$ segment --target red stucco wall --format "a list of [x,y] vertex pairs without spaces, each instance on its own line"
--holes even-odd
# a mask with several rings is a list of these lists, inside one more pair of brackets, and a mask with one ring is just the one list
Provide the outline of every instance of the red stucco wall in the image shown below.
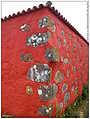
[[[2,22],[2,36],[1,47],[2,48],[1,55],[2,53],[1,60],[2,60],[1,65],[1,71],[2,69],[1,78],[1,107],[2,115],[5,113],[13,115],[16,117],[44,117],[37,113],[39,106],[44,105],[52,104],[54,108],[53,107],[52,117],[55,117],[56,109],[56,103],[60,104],[60,102],[64,102],[64,97],[65,93],[62,92],[62,87],[64,83],[68,83],[68,90],[70,93],[70,99],[66,105],[63,105],[63,109],[60,111],[64,111],[66,107],[70,105],[76,99],[78,95],[82,93],[82,89],[83,85],[87,83],[88,77],[88,45],[78,36],[71,30],[61,21],[57,18],[47,9],[43,9],[41,10],[17,17],[13,19],[11,19],[5,22]],[[50,18],[54,20],[56,27],[56,32],[49,31],[51,32],[51,36],[47,44],[46,45],[42,45],[38,47],[34,48],[32,47],[28,47],[25,45],[26,41],[26,37],[30,36],[34,33],[45,32],[47,31],[47,28],[42,28],[41,30],[38,26],[38,20],[45,16],[49,16]],[[38,62],[39,60],[41,64],[46,63],[52,68],[52,76],[49,84],[47,83],[37,83],[30,80],[27,80],[26,76],[28,69]],[[40,101],[37,91],[40,85],[49,85],[53,83],[55,83],[55,74],[57,70],[60,70],[64,75],[64,80],[59,84],[57,84],[58,88],[58,91],[56,97],[51,100],[47,101]],[[49,47],[55,47],[59,49],[59,53],[60,59],[59,63],[48,63],[48,62],[45,57],[45,49]],[[32,62],[25,62],[21,61],[20,56],[20,55],[24,53],[31,53],[33,57],[33,58]],[[30,32],[26,33],[20,31],[20,26],[25,23],[30,24]],[[65,64],[61,62],[61,56],[66,57],[68,53],[69,55],[69,64]],[[26,87],[27,85],[31,86],[33,90],[33,94],[31,95],[26,94]],[[75,88],[77,85],[79,89],[77,95],[75,95]],[[61,39],[61,47],[59,48],[58,43],[58,38]],[[77,70],[76,73],[73,69],[73,72],[71,71],[72,67],[76,66]],[[72,81],[74,84],[74,91],[71,90],[72,86]],[[66,40],[66,44],[64,47],[64,38],[65,36]],[[67,77],[67,69],[69,69],[69,77]],[[76,48],[74,48],[73,47],[75,41],[76,43]],[[70,40],[70,36],[69,34],[73,35],[72,36],[72,40]],[[62,36],[62,29],[64,32],[64,37]],[[79,56],[77,62],[76,64],[77,54]],[[75,85],[75,79],[77,76],[77,82]],[[81,80],[79,80],[80,75],[81,73]],[[73,48],[73,52],[72,53],[72,48]],[[71,61],[72,58],[72,63]],[[80,66],[80,71],[79,69]]]

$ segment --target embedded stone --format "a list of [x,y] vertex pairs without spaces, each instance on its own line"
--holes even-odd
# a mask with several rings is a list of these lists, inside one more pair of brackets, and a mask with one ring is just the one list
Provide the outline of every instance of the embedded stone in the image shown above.
[[64,31],[62,29],[62,36],[64,36]]
[[50,36],[50,32],[45,32],[47,33],[42,33],[34,34],[30,37],[27,37],[26,40],[26,44],[27,46],[31,46],[36,47],[42,44],[43,44],[47,43]]
[[55,48],[47,48],[46,51],[45,55],[46,59],[50,62],[59,62],[59,50]]
[[63,103],[61,101],[60,103],[60,109],[64,108],[63,107]]
[[62,40],[58,39],[58,43],[59,49],[61,46],[61,41]]
[[20,57],[22,61],[27,62],[31,62],[32,60],[32,54],[22,54],[21,57]]
[[55,79],[56,83],[61,83],[62,80],[64,80],[64,74],[62,73],[58,70],[55,75]]
[[30,86],[26,86],[26,92],[28,95],[33,94],[33,91],[31,87]]
[[28,24],[23,24],[20,28],[21,31],[24,32],[29,32],[30,30],[30,25]]
[[43,18],[39,20],[39,28],[42,28],[47,27],[47,28],[52,30],[54,33],[56,30],[56,29],[54,21],[52,20],[47,16],[43,17]]
[[67,69],[67,77],[69,77],[69,69]]
[[49,64],[36,64],[28,70],[27,77],[29,79],[36,82],[49,82],[51,78],[51,70],[48,65]]
[[64,58],[64,62],[65,64],[69,64],[68,58]]
[[[39,90],[38,88],[39,93],[38,94],[40,98],[40,100],[45,101],[52,99],[55,97],[56,97],[56,96],[58,89],[57,85],[55,84],[53,84],[49,86],[43,85],[45,86],[40,86]],[[43,94],[40,93],[41,91],[42,93]]]
[[62,89],[63,94],[67,89],[68,87],[66,83],[64,83]]
[[46,106],[43,105],[39,107],[38,112],[39,114],[43,116],[47,116],[51,117],[53,109],[53,105],[49,104],[51,105],[46,105],[48,106],[44,105]]
[[70,98],[70,93],[68,92],[67,91],[64,97],[64,104],[67,104]]

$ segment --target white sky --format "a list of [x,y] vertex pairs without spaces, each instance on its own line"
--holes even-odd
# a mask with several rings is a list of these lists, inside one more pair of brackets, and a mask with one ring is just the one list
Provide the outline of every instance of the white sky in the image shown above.
[[[82,34],[82,37],[83,35],[86,40],[87,38],[87,2],[83,1],[84,2],[75,2],[77,1],[73,2],[75,1],[71,2],[70,1],[68,2],[57,1],[51,0],[53,1],[52,4],[53,2],[52,6],[54,6],[71,24]],[[37,6],[41,3],[45,4],[47,2],[43,1],[45,2],[37,2],[34,0],[32,1],[34,2],[28,1],[30,2],[22,1],[24,2],[17,1],[9,2],[11,1],[7,2],[2,2],[2,19],[4,16],[8,16],[9,14],[12,15],[13,13],[17,13],[18,11],[27,10],[27,8],[32,8],[33,6]]]

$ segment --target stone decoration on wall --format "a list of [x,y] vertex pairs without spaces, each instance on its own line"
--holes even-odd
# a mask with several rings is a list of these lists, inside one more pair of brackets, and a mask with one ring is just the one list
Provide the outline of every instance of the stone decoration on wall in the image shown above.
[[21,31],[24,32],[29,32],[30,30],[30,25],[28,24],[23,24],[20,28]]
[[72,35],[73,34],[69,33],[69,39],[72,40]]
[[62,39],[58,38],[57,42],[59,49],[61,46],[61,40]]
[[46,59],[50,62],[59,62],[59,50],[55,48],[47,48],[46,51],[45,55]]
[[42,28],[47,27],[47,28],[52,30],[54,33],[56,30],[56,29],[54,21],[52,20],[47,16],[43,17],[43,18],[39,20],[39,28]]
[[49,23],[48,18],[46,15],[44,18],[43,16],[43,18],[39,20],[39,28],[47,27],[48,25],[48,21]]
[[64,35],[64,30],[61,31],[62,35],[63,37]]
[[60,109],[64,108],[63,107],[63,103],[61,101],[60,103]]
[[47,116],[51,117],[53,109],[53,105],[49,104],[48,106],[44,105],[46,106],[43,105],[39,107],[38,112],[39,114],[43,116]]
[[75,95],[77,95],[78,91],[78,87],[76,87],[75,90]]
[[65,64],[69,64],[69,62],[68,58],[64,58],[64,62]]
[[64,47],[66,44],[66,39],[64,37]]
[[31,36],[26,38],[26,44],[27,46],[31,46],[36,47],[42,44],[46,44],[48,41],[50,37],[50,32],[48,31],[49,32],[42,33],[38,33],[34,34]]
[[67,104],[70,98],[70,93],[68,92],[67,91],[64,97],[64,104]]
[[29,79],[36,82],[49,82],[51,77],[51,70],[48,65],[49,64],[43,64],[37,63],[39,64],[36,64],[28,70],[27,77],[27,79]]
[[71,90],[74,91],[74,83],[72,81],[72,85]]
[[75,79],[75,84],[77,84],[77,76]]
[[27,62],[31,62],[32,60],[32,54],[26,53],[27,54],[22,54],[20,57],[22,61]]
[[46,101],[55,97],[56,97],[56,96],[58,89],[58,88],[56,84],[53,84],[48,86],[46,85],[40,86],[40,88],[38,90],[38,94],[40,98],[40,100],[45,101]]
[[59,83],[61,83],[62,80],[64,80],[64,74],[62,73],[58,70],[55,75],[55,80],[56,84]]
[[74,67],[74,71],[76,72],[77,71],[77,67],[75,65]]
[[[2,113],[2,117],[13,117],[12,113],[17,117],[46,117],[44,118],[51,117],[61,117],[61,116],[69,105],[74,102],[77,97],[82,94],[83,87],[87,82],[89,76],[88,75],[89,65],[88,67],[88,47],[89,43],[85,40],[83,36],[79,34],[77,30],[70,24],[63,17],[53,6],[52,8],[50,0],[46,6],[41,4],[40,3],[39,7],[34,6],[31,10],[30,7],[27,11],[18,12],[17,14],[13,14],[13,16],[9,15],[9,17],[2,21],[2,59],[3,59],[2,64]],[[7,101],[6,100],[7,95],[9,95]],[[9,56],[4,53],[7,52]],[[11,105],[14,109],[12,111]],[[35,8],[35,13],[34,11]]]
[[69,67],[67,70],[67,77],[69,77]]
[[64,59],[63,55],[62,57],[61,55],[61,61],[63,64]]
[[31,87],[30,86],[26,86],[26,93],[29,95],[33,94],[33,91]]
[[63,94],[65,91],[66,93],[66,91],[68,87],[69,86],[65,83],[64,82],[62,89]]

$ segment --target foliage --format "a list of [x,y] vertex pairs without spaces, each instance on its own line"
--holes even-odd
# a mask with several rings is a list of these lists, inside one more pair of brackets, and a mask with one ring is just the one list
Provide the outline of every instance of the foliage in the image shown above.
[[83,100],[87,98],[86,97],[90,96],[89,95],[89,82],[86,87],[85,85],[83,88],[82,94],[82,98]]
[[[76,110],[82,105],[83,105],[83,103],[86,99],[87,97],[88,99],[89,93],[89,85],[85,85],[87,86],[84,86],[82,92],[82,96],[79,95],[76,101],[70,106],[69,106],[62,116],[62,118],[65,118],[70,117],[68,118],[75,117],[73,118],[78,117],[78,115],[73,113],[75,113],[75,109]],[[78,111],[76,111],[76,112],[77,112]]]

